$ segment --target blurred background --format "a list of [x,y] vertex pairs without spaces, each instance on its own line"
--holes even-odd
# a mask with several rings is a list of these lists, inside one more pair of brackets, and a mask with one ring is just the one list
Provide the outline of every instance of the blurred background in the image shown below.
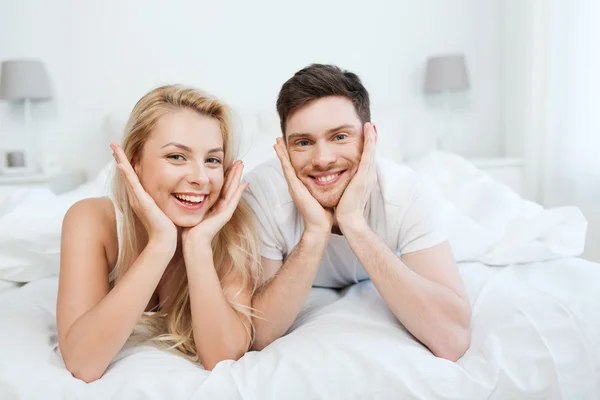
[[600,262],[600,119],[597,108],[600,103],[600,6],[598,0],[381,0],[361,1],[307,0],[300,2],[265,0],[171,0],[81,1],[67,0],[0,0],[0,184],[20,180],[34,182],[75,170],[88,178],[95,176],[110,158],[109,140],[118,140],[129,111],[140,97],[159,84],[182,83],[201,87],[228,102],[236,110],[244,132],[277,132],[275,102],[279,88],[295,71],[311,63],[332,63],[358,74],[370,93],[374,120],[388,144],[387,151],[400,162],[416,159],[436,150],[454,153],[473,162],[478,167],[499,177],[522,197],[546,206],[578,205],[589,222],[585,257]]

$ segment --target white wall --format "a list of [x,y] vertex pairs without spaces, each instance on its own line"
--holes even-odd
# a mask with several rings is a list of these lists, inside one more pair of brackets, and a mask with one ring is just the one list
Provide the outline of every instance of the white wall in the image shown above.
[[[45,153],[66,166],[84,167],[89,173],[97,170],[111,152],[102,133],[104,117],[114,111],[128,112],[139,97],[156,85],[175,82],[197,85],[217,94],[244,112],[272,109],[281,84],[297,70],[311,62],[335,63],[359,74],[370,91],[374,106],[399,109],[406,115],[403,128],[413,135],[428,135],[440,128],[440,120],[427,105],[420,91],[425,57],[431,54],[460,51],[467,55],[473,87],[468,95],[468,107],[455,118],[456,151],[466,155],[484,156],[500,154],[500,86],[501,0],[405,0],[337,1],[309,0],[301,2],[222,0],[205,1],[109,0],[92,2],[71,0],[0,0],[0,60],[16,57],[35,57],[45,60],[54,84],[56,97],[52,103],[39,105],[33,112],[43,137]],[[3,103],[0,108],[0,144],[11,146],[19,129],[18,110]]]
[[546,76],[547,62],[546,58],[547,38],[547,0],[504,0],[502,4],[501,49],[500,65],[501,77],[500,83],[501,109],[500,113],[502,148],[505,156],[523,158],[525,163],[524,194],[530,200],[541,201],[540,177],[543,170],[542,153],[546,114]]

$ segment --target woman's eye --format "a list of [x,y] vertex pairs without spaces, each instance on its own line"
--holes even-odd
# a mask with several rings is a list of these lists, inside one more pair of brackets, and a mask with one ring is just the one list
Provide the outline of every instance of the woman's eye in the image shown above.
[[186,159],[180,154],[173,154],[168,156],[167,157],[167,158],[173,160],[178,161],[182,161]]
[[207,162],[211,164],[221,164],[221,160],[217,158],[213,157],[207,159]]

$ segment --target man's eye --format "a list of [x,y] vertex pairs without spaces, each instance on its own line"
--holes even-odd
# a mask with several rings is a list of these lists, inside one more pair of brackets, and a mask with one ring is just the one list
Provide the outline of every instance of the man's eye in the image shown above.
[[207,162],[211,164],[221,164],[221,160],[217,158],[213,157],[207,159]]
[[344,134],[339,134],[334,137],[334,138],[336,141],[343,140],[346,138],[347,138],[348,135]]
[[303,147],[303,146],[307,146],[309,145],[309,141],[307,140],[301,140],[295,143],[298,144],[296,145]]
[[173,154],[166,157],[168,158],[177,161],[182,161],[186,159],[180,154]]

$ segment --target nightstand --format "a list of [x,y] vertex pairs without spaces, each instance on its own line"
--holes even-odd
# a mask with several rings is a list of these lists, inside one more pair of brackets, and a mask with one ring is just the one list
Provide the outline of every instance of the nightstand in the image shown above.
[[24,175],[10,174],[0,174],[0,197],[18,189],[31,188],[48,188],[56,194],[60,194],[75,189],[86,181],[86,177],[84,171],[65,171],[54,173],[44,173]]
[[478,158],[469,160],[474,166],[488,174],[494,179],[504,184],[522,197],[524,194],[524,160],[520,158]]

